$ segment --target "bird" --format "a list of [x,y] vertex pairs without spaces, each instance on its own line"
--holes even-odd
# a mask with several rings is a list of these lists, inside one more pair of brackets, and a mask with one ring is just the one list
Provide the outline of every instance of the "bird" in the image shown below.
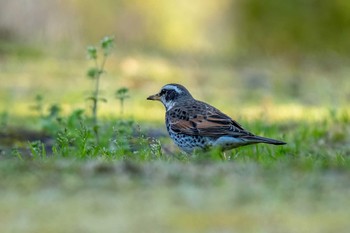
[[211,105],[195,99],[187,89],[183,85],[172,83],[162,87],[159,93],[149,96],[146,100],[160,101],[164,106],[166,111],[165,116],[165,124],[170,137],[181,150],[187,153],[192,153],[199,150],[207,151],[213,148],[218,148],[222,151],[230,150],[242,146],[260,143],[276,145],[284,145],[286,142],[269,138],[258,136],[246,130],[237,122],[230,117]]

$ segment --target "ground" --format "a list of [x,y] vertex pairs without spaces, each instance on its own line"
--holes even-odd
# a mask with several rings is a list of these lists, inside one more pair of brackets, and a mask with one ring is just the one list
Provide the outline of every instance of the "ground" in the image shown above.
[[58,160],[58,161],[19,163],[3,161],[1,165],[0,197],[1,228],[3,232],[169,232],[294,232],[299,233],[346,232],[350,229],[349,218],[349,171],[340,169],[304,169],[296,167],[293,162],[270,166],[262,166],[258,163],[215,162],[197,163],[168,162],[162,161],[139,164],[125,161],[109,163],[96,161],[78,162]]

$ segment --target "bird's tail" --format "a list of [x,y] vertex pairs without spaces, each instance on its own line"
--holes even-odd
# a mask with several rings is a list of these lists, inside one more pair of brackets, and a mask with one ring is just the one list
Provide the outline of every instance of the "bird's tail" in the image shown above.
[[264,143],[276,145],[283,145],[287,143],[279,140],[277,140],[273,139],[259,136],[254,135],[252,136],[246,137],[247,140],[248,138],[248,140],[253,142],[254,143]]

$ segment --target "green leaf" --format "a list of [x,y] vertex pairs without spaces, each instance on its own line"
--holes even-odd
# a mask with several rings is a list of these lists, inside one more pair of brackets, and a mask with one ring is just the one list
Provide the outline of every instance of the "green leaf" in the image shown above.
[[97,59],[97,48],[94,46],[88,46],[87,50],[87,54],[89,59]]
[[98,68],[90,68],[87,73],[87,75],[88,77],[93,79],[97,77],[101,72]]
[[125,87],[121,87],[123,88],[118,89],[115,93],[116,98],[120,99],[124,99],[129,97],[128,93],[129,91],[129,89]]
[[101,48],[104,50],[104,54],[105,56],[109,55],[110,51],[113,47],[114,42],[114,38],[113,37],[105,36],[101,41]]

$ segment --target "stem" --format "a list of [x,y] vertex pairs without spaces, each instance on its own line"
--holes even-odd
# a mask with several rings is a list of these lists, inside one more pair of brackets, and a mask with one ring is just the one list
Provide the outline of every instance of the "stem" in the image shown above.
[[[99,82],[100,72],[98,72],[95,78],[96,80],[95,86],[95,90],[93,94],[93,105],[92,109],[93,117],[93,130],[95,134],[96,141],[97,145],[99,142],[99,138],[97,126],[98,122],[97,123],[97,118],[98,98]],[[95,66],[98,70],[98,66],[97,59],[94,59],[95,63]]]
[[104,55],[100,68],[99,67],[97,61],[97,59],[95,59],[95,65],[98,70],[98,72],[95,78],[96,78],[95,89],[94,93],[93,108],[93,123],[95,128],[94,133],[95,131],[96,141],[98,143],[99,143],[98,124],[97,112],[98,108],[99,94],[100,77],[102,73],[103,72],[107,57],[108,56]]
[[120,101],[121,106],[121,110],[120,111],[121,115],[123,115],[124,109],[124,99],[122,98],[120,99],[121,103]]
[[[94,97],[93,102],[93,121],[94,125],[97,125],[97,106],[98,108],[97,104],[99,88],[99,84],[100,70],[95,77],[96,81],[95,86],[95,90],[93,94]],[[98,70],[98,68],[97,59],[95,59],[95,65]]]

